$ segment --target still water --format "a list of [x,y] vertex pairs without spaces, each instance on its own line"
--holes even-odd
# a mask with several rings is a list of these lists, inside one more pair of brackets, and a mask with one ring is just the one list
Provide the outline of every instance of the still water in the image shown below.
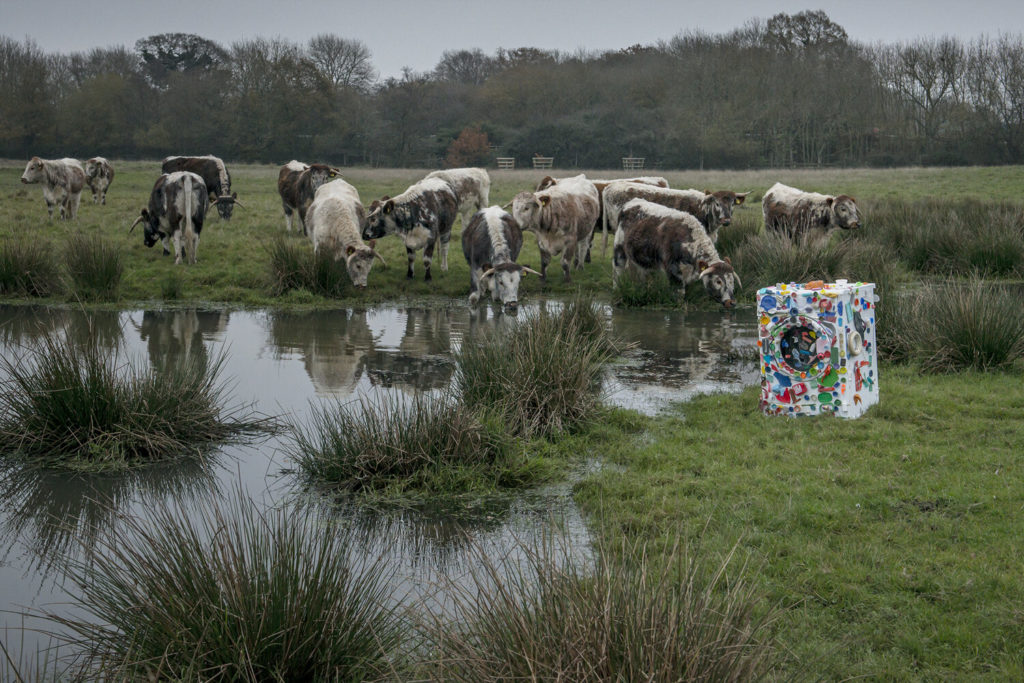
[[[382,557],[395,572],[396,595],[442,604],[436,589],[472,571],[482,554],[507,560],[517,542],[529,542],[555,522],[567,547],[585,557],[588,545],[587,531],[565,483],[512,498],[473,505],[458,517],[426,511],[381,512],[333,504],[303,490],[293,476],[287,454],[289,436],[284,434],[256,442],[223,446],[207,460],[147,467],[126,474],[97,476],[31,472],[0,466],[0,611],[0,636],[10,648],[33,653],[44,640],[17,630],[37,623],[20,612],[42,608],[65,613],[70,587],[60,565],[124,515],[144,515],[158,502],[177,501],[183,505],[242,489],[261,506],[312,504],[328,507],[339,522],[351,527],[367,556]],[[105,311],[87,312],[67,309],[0,306],[0,352],[6,358],[22,357],[33,342],[53,333],[96,344],[135,363],[158,365],[183,354],[224,355],[223,380],[229,402],[292,421],[304,422],[314,404],[396,392],[441,391],[451,383],[454,372],[452,353],[476,330],[510,324],[511,319],[484,307],[473,314],[464,306],[426,308],[389,305],[366,309],[308,312],[184,310]],[[757,381],[755,321],[751,312],[619,311],[605,311],[613,334],[635,344],[605,375],[606,402],[652,414],[700,392],[737,389]],[[524,306],[518,317],[530,316],[540,307],[558,307],[557,301]]]

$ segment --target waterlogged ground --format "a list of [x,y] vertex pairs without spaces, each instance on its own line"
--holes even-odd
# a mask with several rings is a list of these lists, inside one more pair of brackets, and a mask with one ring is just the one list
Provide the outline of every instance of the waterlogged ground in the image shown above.
[[[20,614],[26,608],[64,611],[68,593],[62,562],[80,556],[78,548],[115,524],[120,514],[144,515],[158,501],[179,501],[187,511],[196,500],[230,493],[239,486],[261,505],[309,504],[330,506],[335,517],[354,532],[361,551],[395,569],[395,599],[423,597],[443,609],[446,582],[464,580],[483,552],[497,558],[507,557],[517,541],[531,541],[555,521],[576,557],[585,557],[588,538],[582,519],[572,502],[568,482],[511,499],[481,503],[457,516],[428,512],[381,512],[335,505],[301,489],[291,473],[287,433],[254,443],[226,446],[203,459],[139,469],[128,474],[92,476],[36,472],[7,467],[0,470],[0,611],[0,629],[8,649],[31,654],[47,640],[17,630],[36,623]],[[462,303],[450,307],[416,308],[390,305],[367,309],[305,312],[176,310],[106,311],[0,306],[0,352],[7,358],[30,355],[33,343],[49,333],[94,340],[124,361],[157,365],[184,354],[224,357],[226,395],[231,406],[250,404],[256,411],[303,422],[312,404],[391,392],[442,391],[453,379],[452,352],[474,332],[510,324],[511,319],[484,306],[474,314]],[[756,329],[750,313],[607,310],[613,334],[636,345],[608,371],[604,385],[608,402],[650,413],[699,392],[740,389],[758,379],[754,354]],[[541,301],[519,311],[523,317],[559,303]]]

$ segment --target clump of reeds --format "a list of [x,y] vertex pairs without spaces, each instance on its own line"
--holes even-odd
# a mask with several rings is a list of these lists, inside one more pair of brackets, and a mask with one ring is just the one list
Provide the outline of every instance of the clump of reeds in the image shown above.
[[659,307],[672,307],[678,305],[680,296],[679,290],[672,286],[663,272],[650,273],[647,277],[632,272],[626,268],[614,282],[612,290],[612,301],[615,306],[626,308]]
[[439,621],[434,631],[434,658],[428,675],[434,680],[483,682],[519,680],[626,681],[748,681],[767,674],[779,659],[769,633],[774,616],[771,609],[759,609],[747,567],[731,568],[731,553],[720,566],[707,568],[693,556],[675,549],[667,566],[654,566],[640,545],[626,547],[619,558],[600,548],[592,571],[569,558],[556,563],[548,553],[534,553],[528,562],[515,565],[487,563],[474,573],[470,586],[456,593],[455,608],[460,625],[453,629]]
[[348,273],[343,260],[337,260],[325,250],[317,254],[310,249],[308,244],[278,236],[269,246],[270,264],[270,288],[273,295],[278,296],[293,290],[305,290],[313,294],[328,297],[341,297],[349,293],[352,289]]
[[207,362],[205,355],[193,354],[174,361],[158,371],[140,368],[111,356],[97,345],[74,344],[70,340],[47,337],[23,359],[3,358],[0,363],[5,380],[0,387],[0,450],[53,464],[79,468],[114,467],[180,455],[241,433],[273,428],[272,420],[244,415],[240,409],[225,411],[223,391],[219,383],[223,357]]
[[741,245],[745,243],[748,239],[761,232],[762,226],[762,218],[759,210],[756,215],[751,212],[745,212],[738,215],[734,215],[732,223],[728,226],[719,227],[716,248],[721,257],[733,256]]
[[495,414],[476,412],[449,396],[434,398],[419,393],[410,399],[389,394],[375,401],[364,399],[345,405],[337,404],[314,408],[308,426],[294,427],[295,439],[293,457],[305,475],[311,480],[354,491],[432,492],[456,494],[482,481],[501,485],[515,455],[511,436]]
[[376,561],[357,558],[349,538],[312,510],[279,509],[260,512],[243,492],[228,501],[205,501],[196,510],[177,503],[156,508],[149,521],[129,516],[88,549],[86,558],[72,563],[68,573],[77,586],[75,616],[49,615],[83,647],[84,674],[98,680],[307,681],[377,680],[395,672],[397,653],[408,637],[391,599],[386,568]]
[[124,268],[120,248],[104,238],[77,233],[70,237],[65,249],[65,262],[70,281],[71,291],[76,298],[89,301],[111,301],[117,299]]
[[518,321],[509,328],[476,339],[467,337],[456,356],[456,383],[463,401],[471,407],[484,406],[498,411],[514,434],[528,437],[553,435],[573,428],[592,416],[598,403],[599,382],[603,366],[616,353],[616,343],[610,337],[605,327],[602,313],[594,303],[576,297],[554,313],[542,312]]
[[166,301],[171,301],[181,299],[184,291],[184,279],[180,269],[176,269],[165,272],[160,282],[161,298]]
[[0,242],[0,294],[17,296],[48,297],[60,291],[61,284],[58,263],[51,243],[23,233],[22,235],[7,238]]

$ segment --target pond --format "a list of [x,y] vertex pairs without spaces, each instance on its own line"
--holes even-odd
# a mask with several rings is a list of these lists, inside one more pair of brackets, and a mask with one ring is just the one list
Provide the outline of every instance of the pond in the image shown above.
[[[382,512],[329,503],[300,488],[285,454],[289,437],[284,434],[253,443],[226,445],[204,461],[153,466],[118,475],[74,475],[0,468],[0,593],[1,625],[13,630],[36,624],[20,615],[26,609],[66,610],[67,592],[61,564],[125,514],[143,515],[159,501],[195,501],[241,489],[263,506],[305,503],[330,506],[333,516],[355,529],[367,555],[383,556],[396,571],[396,596],[412,595],[443,606],[436,587],[465,575],[478,564],[480,552],[504,558],[517,541],[527,541],[557,522],[566,544],[584,557],[588,544],[587,530],[571,499],[570,482],[584,473],[570,473],[567,482],[504,500],[485,502],[456,516],[427,511]],[[223,355],[227,395],[236,405],[251,404],[256,411],[302,422],[316,403],[390,393],[440,392],[453,381],[453,353],[466,337],[481,329],[510,324],[511,319],[484,306],[474,313],[458,303],[447,308],[388,305],[364,309],[306,312],[200,310],[79,311],[74,309],[0,306],[0,352],[7,358],[23,355],[32,342],[52,333],[90,341],[137,363],[158,365],[183,354]],[[758,381],[755,320],[752,312],[623,311],[608,308],[606,312],[612,333],[635,345],[607,371],[604,387],[607,402],[651,414],[700,392],[737,389]],[[9,649],[33,654],[42,637],[8,631],[4,637]],[[560,303],[543,301],[522,307],[519,318]]]

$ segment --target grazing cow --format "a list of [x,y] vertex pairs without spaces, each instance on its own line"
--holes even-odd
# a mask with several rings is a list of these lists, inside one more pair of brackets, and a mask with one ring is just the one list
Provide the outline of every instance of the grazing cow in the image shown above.
[[518,289],[523,272],[539,275],[536,271],[516,263],[523,242],[522,231],[512,215],[497,206],[492,206],[475,214],[464,229],[461,238],[464,255],[470,267],[470,305],[474,306],[488,289],[494,301],[500,301],[503,307],[514,311],[518,304]]
[[[603,223],[604,209],[603,194],[606,187],[611,183],[618,181],[613,179],[599,179],[592,181],[599,194],[599,213],[590,237],[591,243],[595,232]],[[646,176],[622,179],[621,182],[639,183],[656,187],[669,188],[669,182],[663,177]],[[545,176],[538,184],[536,190],[540,191],[557,184],[558,180],[550,176]],[[584,262],[591,263],[590,246],[588,246]]]
[[280,168],[278,183],[278,190],[281,197],[286,221],[286,229],[291,232],[293,211],[297,211],[304,235],[307,235],[306,214],[314,198],[317,188],[340,175],[340,170],[323,164],[306,164],[293,160]]
[[166,157],[162,163],[161,173],[168,173],[183,171],[191,172],[200,176],[204,181],[211,204],[215,204],[222,219],[229,220],[235,205],[245,207],[237,199],[237,192],[232,193],[230,176],[223,161],[219,158],[209,155],[195,157],[177,156]]
[[447,182],[455,194],[458,204],[458,211],[461,216],[463,230],[467,226],[470,218],[489,204],[490,179],[486,170],[481,168],[459,168],[431,172],[425,178],[439,178]]
[[86,181],[92,192],[92,196],[94,204],[100,204],[105,205],[106,192],[114,177],[114,171],[110,163],[104,157],[95,157],[88,159],[85,163],[85,169]]
[[34,156],[28,163],[20,181],[25,184],[42,182],[44,199],[47,205],[48,217],[52,219],[54,206],[59,205],[61,219],[76,218],[80,202],[80,196],[85,183],[85,171],[76,159],[68,158],[56,160],[44,160]]
[[616,282],[624,267],[632,266],[644,272],[657,269],[664,270],[672,283],[684,287],[699,278],[709,296],[731,309],[735,304],[734,295],[741,283],[729,260],[721,260],[712,241],[698,220],[690,213],[673,209],[637,197],[627,202],[618,218],[618,225],[615,236],[613,258],[614,278]]
[[435,246],[439,241],[443,270],[448,271],[447,258],[452,227],[457,216],[458,199],[448,182],[436,177],[421,180],[396,197],[382,199],[372,205],[363,234],[363,239],[376,239],[388,234],[398,234],[405,244],[408,261],[407,278],[413,278],[413,265],[416,250],[424,249],[425,282],[432,280],[431,265]]
[[834,196],[806,192],[776,182],[765,194],[762,200],[765,229],[795,237],[814,232],[823,235],[835,228],[848,229],[860,228],[861,223],[855,199],[847,195]]
[[731,222],[733,207],[743,203],[750,192],[738,193],[728,190],[714,192],[694,190],[677,190],[653,187],[626,181],[615,181],[606,187],[603,199],[603,253],[606,247],[608,232],[616,229],[620,212],[626,203],[635,198],[641,198],[680,211],[685,211],[693,215],[699,220],[713,242],[717,244],[719,226],[728,226]]
[[365,289],[374,258],[380,259],[386,267],[386,262],[374,249],[376,241],[372,239],[365,245],[361,238],[361,232],[365,219],[365,211],[356,189],[340,177],[319,187],[306,215],[309,221],[309,232],[316,253],[325,250],[333,255],[336,261],[344,258],[349,276],[356,287]]
[[[190,263],[195,263],[199,239],[208,208],[208,194],[203,178],[192,172],[175,172],[159,176],[152,190],[148,208],[142,210],[140,215],[132,225],[129,232],[140,222],[144,222],[144,244],[151,248],[158,240],[162,240],[164,256],[169,254],[168,239],[173,239],[175,263],[181,264],[183,257]],[[180,244],[184,236],[184,245]]]
[[523,230],[535,232],[541,256],[541,279],[546,281],[546,271],[553,255],[562,254],[561,263],[565,281],[570,282],[570,262],[581,268],[590,243],[590,238],[599,210],[598,193],[593,183],[583,175],[561,179],[554,185],[538,192],[521,192],[515,196],[511,204],[512,214]]

